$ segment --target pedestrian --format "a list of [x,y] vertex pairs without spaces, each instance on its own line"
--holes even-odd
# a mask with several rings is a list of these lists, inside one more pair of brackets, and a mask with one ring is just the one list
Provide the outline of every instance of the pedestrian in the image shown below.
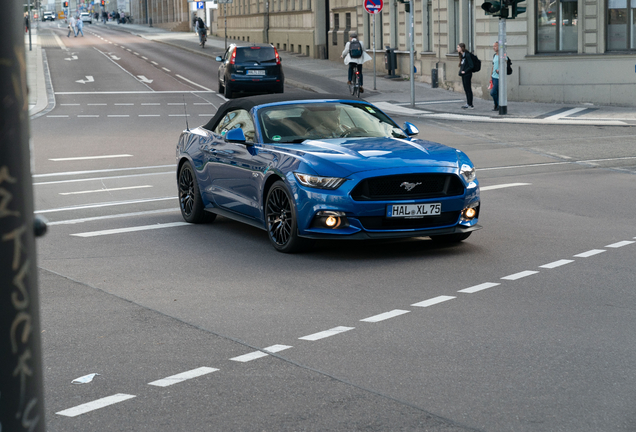
[[77,21],[77,26],[76,37],[80,32],[83,38],[84,37],[83,28],[83,21],[80,16],[80,18]]
[[25,23],[25,33],[28,33],[29,31],[29,24],[30,26],[29,15],[27,11],[24,15]]
[[75,36],[76,37],[77,37],[76,30],[75,31],[76,26],[76,22],[75,17],[71,16],[68,23],[68,32],[67,37],[70,37],[71,32],[73,32]]
[[492,89],[490,90],[490,94],[494,102],[494,106],[493,111],[498,111],[499,107],[499,95],[498,91],[499,87],[498,85],[499,79],[499,58],[498,53],[499,47],[499,43],[495,42],[493,45],[494,54],[493,57],[493,66],[491,75],[492,83]]
[[474,109],[473,102],[473,94],[471,84],[473,67],[474,67],[470,54],[467,50],[464,43],[459,43],[457,46],[457,51],[460,57],[459,68],[459,75],[462,79],[462,83],[467,97],[467,103],[460,108],[465,109]]

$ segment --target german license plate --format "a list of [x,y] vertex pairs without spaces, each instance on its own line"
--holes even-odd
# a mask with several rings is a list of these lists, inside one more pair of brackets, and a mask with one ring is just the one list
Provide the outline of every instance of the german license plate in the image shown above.
[[247,75],[257,75],[262,76],[266,75],[266,71],[264,70],[247,70]]
[[441,215],[441,203],[426,203],[424,204],[396,204],[387,206],[387,217],[394,218],[420,218],[428,216]]

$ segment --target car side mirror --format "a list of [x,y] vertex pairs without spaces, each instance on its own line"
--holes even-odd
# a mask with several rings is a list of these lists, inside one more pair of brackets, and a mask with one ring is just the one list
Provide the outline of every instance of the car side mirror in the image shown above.
[[419,134],[419,129],[413,124],[409,122],[405,122],[403,128],[407,135],[409,136],[413,136]]
[[229,131],[225,134],[225,139],[227,142],[240,143],[246,144],[246,138],[242,129],[240,128],[236,128]]
[[217,56],[216,59],[217,62],[222,62],[223,60],[224,59],[220,56]]

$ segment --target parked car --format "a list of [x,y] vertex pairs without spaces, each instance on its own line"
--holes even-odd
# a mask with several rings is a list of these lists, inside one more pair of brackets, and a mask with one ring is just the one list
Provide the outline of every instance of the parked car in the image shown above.
[[92,14],[86,12],[82,12],[80,15],[80,19],[84,22],[86,22],[90,24],[92,24]]
[[46,21],[48,20],[53,21],[55,20],[55,16],[53,12],[44,12],[42,16],[42,21]]
[[237,92],[242,91],[254,92],[283,93],[284,89],[284,76],[280,57],[276,48],[269,44],[230,44],[223,56],[215,57],[221,64],[218,70],[219,92],[229,99]]
[[401,128],[377,107],[364,101],[324,95],[308,96],[262,95],[231,100],[222,105],[207,124],[181,133],[176,149],[178,195],[183,219],[191,223],[211,222],[220,215],[266,230],[271,243],[276,250],[287,253],[303,250],[317,239],[379,239],[409,237],[427,237],[440,242],[461,242],[479,228],[480,192],[474,165],[462,151],[429,141],[414,138],[419,132],[413,124],[407,123]]

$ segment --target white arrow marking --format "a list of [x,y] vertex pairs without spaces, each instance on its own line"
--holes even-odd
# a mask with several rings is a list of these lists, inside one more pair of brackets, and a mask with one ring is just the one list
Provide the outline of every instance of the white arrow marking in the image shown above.
[[110,55],[111,59],[115,60],[119,60],[122,59],[113,54],[109,54],[109,57]]
[[94,76],[86,76],[86,80],[77,80],[76,82],[84,84],[84,83],[93,82],[95,81],[93,77]]
[[70,58],[66,58],[64,59],[70,61],[74,60],[78,60],[78,56],[77,56],[73,54],[72,54]]
[[138,77],[141,82],[147,83],[151,83],[154,81],[152,80],[151,80],[142,75],[138,75]]

